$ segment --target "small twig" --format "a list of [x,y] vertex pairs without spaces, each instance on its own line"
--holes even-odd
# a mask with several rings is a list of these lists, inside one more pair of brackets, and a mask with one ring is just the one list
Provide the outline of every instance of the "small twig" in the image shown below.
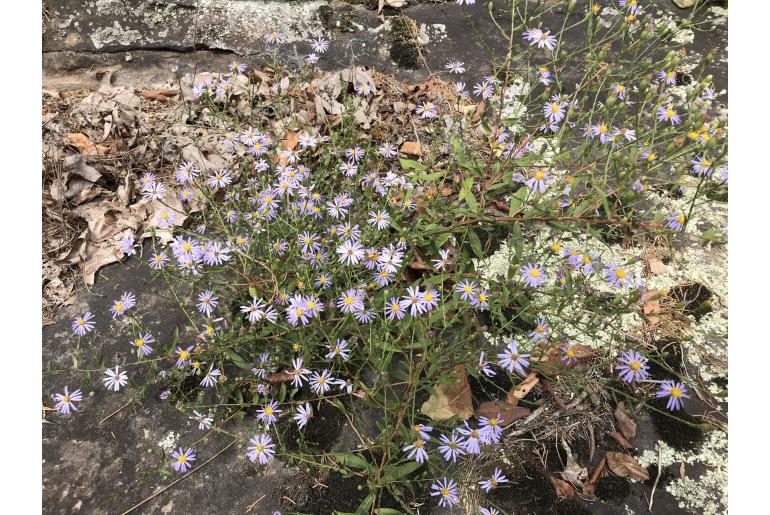
[[142,506],[154,498],[160,495],[178,483],[182,481],[194,473],[201,469],[220,455],[236,443],[234,439],[232,442],[222,449],[208,460],[203,463],[198,467],[192,469],[191,471],[177,479],[167,486],[154,494],[148,497],[124,512],[120,515],[126,515],[131,512]]
[[662,468],[662,448],[658,443],[658,469],[657,476],[653,485],[651,493],[650,498],[648,509],[651,513],[652,510],[654,495],[657,485],[661,476]]
[[133,401],[131,398],[128,402],[113,412],[108,415],[100,421],[98,425],[101,426],[104,422],[124,409],[130,405]]
[[253,508],[263,499],[267,496],[265,495],[263,495],[258,498],[258,499],[248,506],[246,507],[245,512],[246,513],[250,513]]

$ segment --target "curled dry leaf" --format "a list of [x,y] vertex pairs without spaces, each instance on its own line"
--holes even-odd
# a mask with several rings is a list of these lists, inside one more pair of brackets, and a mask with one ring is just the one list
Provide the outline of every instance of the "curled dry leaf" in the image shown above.
[[631,440],[636,436],[637,428],[636,423],[625,413],[623,401],[620,401],[614,412],[614,416],[620,431],[627,440]]
[[489,418],[496,417],[500,417],[500,426],[505,427],[517,420],[528,416],[530,412],[528,408],[519,407],[505,401],[489,401],[483,403],[478,406],[475,412],[477,417],[485,417]]
[[446,420],[454,416],[457,416],[464,420],[473,415],[472,402],[469,383],[463,365],[458,365],[455,369],[456,382],[451,384],[443,384],[438,386],[435,393],[431,395],[427,401],[421,406],[421,412],[434,420]]
[[163,102],[170,100],[170,98],[176,96],[180,91],[173,89],[145,89],[140,92],[141,96],[149,99],[156,100]]
[[293,379],[293,375],[287,372],[280,372],[276,373],[266,376],[265,380],[270,383],[277,383],[288,382]]
[[521,383],[510,390],[507,395],[507,400],[510,404],[515,405],[530,392],[539,381],[536,372],[530,372]]
[[607,434],[615,440],[618,444],[627,449],[634,449],[633,445],[619,432],[608,432]]
[[81,133],[68,133],[65,137],[65,143],[76,147],[81,154],[88,155],[100,155],[108,153],[109,147],[93,144],[86,135]]
[[584,493],[588,494],[593,495],[596,489],[599,479],[603,476],[606,469],[607,464],[607,460],[605,455],[600,461],[592,473],[589,481],[585,484]]
[[549,480],[554,489],[557,496],[561,498],[568,498],[574,496],[575,492],[571,484],[566,481],[560,479],[553,475],[549,475]]
[[634,457],[620,452],[607,451],[606,454],[607,465],[612,472],[621,477],[627,477],[642,481],[648,481],[650,477],[646,469],[642,468]]
[[400,152],[405,154],[418,156],[422,156],[422,148],[419,142],[405,141],[400,148]]
[[666,273],[667,269],[666,265],[659,259],[655,258],[650,258],[648,261],[648,265],[651,272],[655,275],[660,275]]
[[571,347],[574,352],[574,356],[578,361],[567,364],[561,357],[561,353],[558,347],[551,347],[545,353],[539,354],[533,353],[533,368],[538,371],[549,376],[554,376],[558,375],[564,371],[572,368],[582,361],[591,358],[597,357],[597,355],[590,346],[577,343]]

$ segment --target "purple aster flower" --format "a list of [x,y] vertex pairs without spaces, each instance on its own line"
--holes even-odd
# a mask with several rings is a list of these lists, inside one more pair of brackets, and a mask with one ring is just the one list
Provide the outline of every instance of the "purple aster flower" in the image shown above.
[[685,384],[674,380],[667,380],[660,383],[660,388],[656,393],[656,398],[663,398],[668,397],[667,408],[672,411],[679,411],[683,406],[683,398],[689,398]]
[[349,355],[351,350],[347,348],[348,344],[347,340],[343,339],[337,339],[337,343],[333,346],[328,346],[329,352],[325,356],[326,359],[330,361],[338,357],[345,361],[349,360]]
[[364,302],[364,294],[363,290],[352,288],[345,291],[337,300],[337,307],[344,313],[355,313],[365,309]]
[[329,41],[323,37],[320,37],[310,42],[313,51],[322,54],[328,50],[329,46]]
[[126,371],[120,371],[118,366],[116,365],[115,369],[108,369],[104,371],[105,376],[102,380],[105,386],[108,390],[119,391],[119,389],[127,384],[128,377]]
[[281,44],[285,42],[285,36],[283,33],[276,31],[272,31],[267,34],[264,37],[266,43],[271,45],[274,44]]
[[87,312],[82,315],[76,317],[72,320],[72,324],[71,326],[74,333],[79,336],[83,336],[95,328],[95,324],[92,320],[94,319],[94,315],[90,312]]
[[381,156],[388,158],[395,157],[398,153],[397,148],[392,143],[386,142],[381,145],[378,150]]
[[461,74],[465,72],[464,63],[459,61],[450,61],[445,65],[445,69],[450,73]]
[[480,430],[470,428],[467,421],[464,421],[465,428],[458,428],[457,431],[466,437],[464,444],[465,451],[469,454],[480,454],[480,443],[483,436]]
[[416,433],[419,437],[426,441],[430,441],[430,436],[428,433],[432,432],[433,427],[417,423],[412,428],[412,432]]
[[679,231],[683,230],[686,219],[686,215],[680,212],[676,212],[666,217],[666,226],[674,230]]
[[540,287],[547,279],[547,277],[544,268],[539,264],[529,263],[521,268],[524,282],[531,287]]
[[466,452],[464,448],[464,440],[455,433],[453,432],[448,438],[447,435],[442,434],[439,440],[443,444],[438,447],[438,449],[445,461],[449,461],[456,462],[457,457],[465,454]]
[[539,80],[543,85],[547,86],[552,82],[550,70],[549,72],[546,67],[542,66],[539,69]]
[[199,312],[207,316],[211,315],[212,311],[218,304],[218,300],[209,289],[198,294],[198,301],[197,308]]
[[388,212],[384,210],[381,210],[376,212],[374,211],[369,212],[370,218],[366,221],[371,225],[378,228],[378,230],[382,230],[388,227],[390,223],[390,216]]
[[317,395],[324,395],[329,390],[331,386],[336,380],[330,373],[328,370],[323,370],[320,374],[317,372],[313,372],[309,381],[311,388]]
[[610,263],[603,273],[609,283],[614,286],[624,288],[630,286],[632,283],[632,275],[625,266],[620,266],[615,263]]
[[564,345],[559,349],[562,351],[562,355],[561,360],[568,366],[573,364],[578,361],[575,349],[574,348],[574,342],[566,341]]
[[437,116],[437,107],[433,102],[427,101],[424,102],[416,108],[416,113],[422,117],[422,118],[426,118],[431,119]]
[[480,287],[478,292],[471,299],[471,305],[475,308],[481,311],[486,311],[489,307],[489,295],[488,290],[484,287]]
[[258,409],[257,414],[257,419],[269,426],[277,421],[277,417],[276,415],[282,412],[277,401],[271,400],[268,404]]
[[471,301],[474,297],[476,293],[478,286],[474,281],[468,280],[464,280],[459,282],[455,285],[454,291],[461,294],[461,300]]
[[149,333],[144,333],[146,334],[139,333],[135,339],[131,340],[131,344],[136,347],[138,357],[146,356],[150,355],[154,351],[150,345],[155,343],[153,336]]
[[82,401],[82,392],[78,389],[71,393],[68,391],[68,387],[65,385],[63,394],[59,393],[55,394],[54,398],[56,402],[55,407],[59,412],[66,415],[77,408],[74,403]]
[[624,85],[620,84],[616,84],[612,86],[612,91],[616,94],[618,99],[623,100],[625,99],[626,93],[626,89]]
[[482,443],[498,443],[503,431],[501,424],[503,423],[503,419],[499,413],[495,416],[491,417],[479,417],[479,428],[480,438]]
[[298,405],[296,412],[293,418],[296,422],[299,429],[304,428],[307,423],[312,416],[312,408],[309,403],[306,402],[304,405]]
[[534,175],[524,183],[531,189],[535,191],[539,191],[541,193],[545,193],[546,189],[546,182],[548,181],[549,177],[548,173],[540,169],[534,172]]
[[136,248],[139,246],[135,244],[135,240],[132,235],[127,235],[119,240],[121,250],[126,256],[131,256],[136,254]]
[[191,356],[191,352],[194,347],[189,345],[186,349],[182,349],[181,347],[177,347],[175,352],[178,357],[175,365],[180,368],[186,365],[189,361]]
[[184,450],[180,446],[177,451],[173,451],[171,455],[175,460],[172,466],[178,473],[184,473],[193,467],[190,464],[196,460],[196,455],[191,447]]
[[292,363],[293,369],[285,371],[292,376],[292,385],[297,388],[303,387],[304,381],[307,381],[307,375],[311,372],[307,369],[303,368],[303,358],[295,358]]
[[267,464],[274,458],[275,452],[275,444],[273,444],[270,435],[261,432],[250,439],[251,446],[247,446],[247,455],[251,462],[258,462],[261,464]]
[[419,286],[413,286],[408,288],[407,289],[407,295],[402,297],[402,306],[404,309],[409,308],[411,316],[415,317],[427,312],[427,306],[424,300],[423,294],[420,290]]
[[112,307],[110,307],[110,311],[112,314],[112,319],[114,320],[121,315],[125,314],[125,312],[137,305],[136,304],[136,298],[133,293],[129,292],[125,292],[119,299],[112,303]]
[[711,177],[713,170],[713,165],[712,161],[704,156],[701,156],[691,161],[692,165],[692,173],[695,175],[702,176]]
[[490,491],[501,484],[509,482],[509,481],[499,468],[495,468],[494,472],[491,478],[489,479],[482,480],[478,482],[482,490],[486,492]]
[[202,414],[194,410],[193,415],[188,418],[197,422],[198,422],[199,426],[198,425],[199,430],[207,430],[211,427],[213,420],[212,418]]
[[457,494],[457,485],[455,481],[444,477],[443,479],[437,481],[431,485],[431,496],[439,496],[439,507],[448,507],[450,508],[459,503],[459,498]]
[[552,50],[556,47],[557,41],[556,37],[550,35],[550,31],[543,31],[539,29],[529,29],[523,33],[524,36],[524,40],[530,43],[530,45],[537,45],[539,49],[545,48]]
[[212,365],[211,364],[210,369],[206,374],[200,383],[201,386],[206,387],[211,387],[215,385],[219,376],[221,376],[221,371]]
[[545,118],[552,123],[559,123],[565,118],[566,110],[569,104],[562,101],[560,95],[553,95],[550,100],[550,102],[545,102],[543,109]]
[[359,263],[364,256],[365,253],[363,245],[356,241],[347,240],[338,247],[336,251],[339,255],[339,262],[349,265],[355,265]]
[[408,459],[414,459],[419,463],[423,463],[429,459],[428,455],[425,449],[425,442],[422,438],[418,438],[414,443],[407,446],[403,448],[403,452],[408,453],[407,456]]
[[673,127],[681,123],[681,118],[671,107],[667,107],[659,106],[657,113],[657,119],[664,122],[669,121]]
[[396,297],[391,297],[386,304],[385,309],[386,314],[389,320],[402,320],[406,314],[407,310],[401,305],[401,301]]
[[489,363],[485,359],[485,352],[481,350],[478,363],[476,369],[479,373],[483,374],[487,377],[492,377],[496,376],[496,372],[490,367],[489,368]]
[[677,84],[676,73],[675,71],[660,71],[657,76],[659,80],[664,80],[667,85],[673,86]]
[[539,318],[536,327],[529,335],[535,342],[539,341],[543,339],[547,339],[548,335],[550,331],[550,328],[546,320]]
[[636,351],[629,351],[623,353],[617,360],[622,364],[615,367],[619,374],[622,380],[628,383],[642,381],[647,379],[649,367],[646,363],[648,359]]
[[364,150],[359,146],[355,146],[347,149],[345,154],[349,161],[357,163],[362,159],[364,154]]
[[517,340],[511,340],[504,351],[498,354],[499,365],[510,373],[515,372],[523,376],[526,375],[525,368],[529,366],[529,361],[526,359],[530,357],[530,354],[519,353]]

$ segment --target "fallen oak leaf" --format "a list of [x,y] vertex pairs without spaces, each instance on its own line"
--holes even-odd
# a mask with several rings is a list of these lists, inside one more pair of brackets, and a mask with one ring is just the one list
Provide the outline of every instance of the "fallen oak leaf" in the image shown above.
[[558,478],[553,475],[549,475],[549,480],[555,491],[556,495],[560,498],[568,498],[574,496],[575,492],[573,486],[568,482]]
[[642,481],[648,481],[650,477],[646,469],[642,468],[634,457],[620,452],[607,451],[605,455],[607,461],[607,465],[612,472],[621,477],[628,477]]
[[534,386],[538,384],[539,380],[535,372],[530,372],[520,384],[510,390],[507,394],[506,400],[511,404],[515,405],[531,391]]
[[516,406],[505,401],[488,401],[481,404],[476,408],[475,413],[476,417],[485,417],[490,419],[499,417],[498,422],[501,427],[505,427],[517,420],[525,417],[530,414],[530,410],[526,408]]
[[454,373],[457,382],[449,384],[442,384],[437,387],[435,391],[421,407],[421,412],[434,420],[441,421],[457,416],[464,420],[473,415],[472,400],[469,383],[463,365],[456,365]]
[[651,272],[655,275],[660,275],[666,273],[667,267],[660,259],[654,258],[650,258],[647,262],[649,268]]

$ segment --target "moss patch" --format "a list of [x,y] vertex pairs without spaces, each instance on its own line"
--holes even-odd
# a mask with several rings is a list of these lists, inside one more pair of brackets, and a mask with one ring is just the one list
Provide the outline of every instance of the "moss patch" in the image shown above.
[[400,66],[406,68],[417,68],[418,63],[419,51],[417,39],[417,27],[415,21],[406,16],[401,15],[390,18],[391,28],[391,40],[390,57]]

